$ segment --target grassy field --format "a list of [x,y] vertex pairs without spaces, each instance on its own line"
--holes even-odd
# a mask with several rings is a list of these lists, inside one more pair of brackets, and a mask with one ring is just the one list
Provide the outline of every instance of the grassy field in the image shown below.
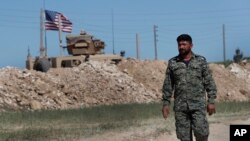
[[[96,107],[79,109],[61,110],[32,111],[18,112],[9,111],[0,113],[0,140],[9,140],[7,141],[18,140],[22,141],[30,140],[34,141],[47,140],[76,140],[83,137],[89,137],[97,134],[101,134],[110,131],[120,132],[131,129],[131,127],[142,127],[149,124],[155,125],[159,124],[155,131],[155,135],[173,130],[174,124],[173,111],[168,120],[162,125],[161,104],[159,103],[151,103],[149,104],[129,104],[105,106],[100,106]],[[250,117],[250,102],[224,102],[217,104],[217,115],[213,118],[229,117],[227,118],[240,117]]]
[[216,64],[221,64],[225,66],[226,67],[228,67],[230,64],[235,63],[231,60],[227,60],[224,62],[225,61],[217,62],[212,62]]

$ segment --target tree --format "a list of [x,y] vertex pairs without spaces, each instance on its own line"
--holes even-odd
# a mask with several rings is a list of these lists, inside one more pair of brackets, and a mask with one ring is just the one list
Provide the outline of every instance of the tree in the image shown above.
[[235,51],[235,54],[233,59],[235,63],[240,63],[240,61],[241,61],[243,57],[243,53],[241,52],[239,48],[238,47]]

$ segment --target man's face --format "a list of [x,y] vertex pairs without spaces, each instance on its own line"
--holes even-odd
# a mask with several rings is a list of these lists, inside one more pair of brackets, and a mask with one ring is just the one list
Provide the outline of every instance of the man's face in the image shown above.
[[193,44],[188,41],[180,41],[179,43],[178,41],[178,46],[179,54],[182,55],[186,55],[191,52],[191,49],[193,45],[191,45]]

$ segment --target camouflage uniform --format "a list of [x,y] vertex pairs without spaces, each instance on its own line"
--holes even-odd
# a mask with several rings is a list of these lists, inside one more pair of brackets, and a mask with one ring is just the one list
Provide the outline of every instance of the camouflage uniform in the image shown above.
[[208,123],[206,117],[206,92],[208,98],[207,102],[213,104],[216,97],[216,92],[217,92],[215,83],[213,79],[207,63],[205,58],[196,54],[192,53],[192,56],[189,62],[187,63],[178,56],[175,57],[169,60],[168,67],[166,71],[166,77],[164,81],[163,88],[163,105],[170,105],[170,100],[174,91],[174,106],[176,125],[176,130],[177,136],[180,140],[184,141],[188,141],[192,140],[190,135],[193,130],[197,141],[205,141],[209,134]]

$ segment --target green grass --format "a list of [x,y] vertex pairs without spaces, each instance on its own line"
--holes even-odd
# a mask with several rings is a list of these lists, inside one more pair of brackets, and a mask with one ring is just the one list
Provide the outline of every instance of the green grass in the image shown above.
[[[28,140],[36,141],[45,140],[70,140],[77,139],[83,137],[88,137],[93,135],[100,134],[104,133],[108,131],[121,131],[128,130],[132,127],[138,127],[145,126],[152,118],[153,120],[151,124],[161,124],[162,122],[161,107],[163,106],[159,103],[152,103],[148,104],[128,104],[105,106],[100,106],[89,108],[62,110],[27,111],[19,112],[9,111],[0,113],[0,140],[21,140],[19,141]],[[250,116],[250,102],[224,102],[217,104],[217,113],[226,115],[232,113],[246,113]],[[170,131],[173,129],[167,129],[173,127],[174,122],[173,113],[172,110],[169,120],[164,123],[171,125],[170,127],[165,125],[160,127],[156,129],[156,133]]]
[[104,106],[100,106],[89,108],[78,109],[62,110],[54,110],[38,111],[30,112],[32,111],[16,112],[6,112],[0,113],[0,139],[7,140],[14,140],[18,139],[23,140],[37,140],[52,139],[56,137],[71,138],[73,137],[76,138],[83,136],[90,136],[96,134],[102,133],[106,131],[115,130],[123,130],[132,126],[140,126],[140,121],[147,119],[156,117],[160,115],[160,104],[150,103],[152,104],[128,104],[122,105]]
[[250,112],[250,101],[246,102],[225,102],[217,103],[216,106],[217,104],[216,108],[219,114],[220,113],[231,113],[246,112]]
[[226,69],[231,63],[232,65],[233,61],[231,60],[227,60],[224,62],[225,61],[217,62],[213,62],[216,64],[221,64],[225,66]]

